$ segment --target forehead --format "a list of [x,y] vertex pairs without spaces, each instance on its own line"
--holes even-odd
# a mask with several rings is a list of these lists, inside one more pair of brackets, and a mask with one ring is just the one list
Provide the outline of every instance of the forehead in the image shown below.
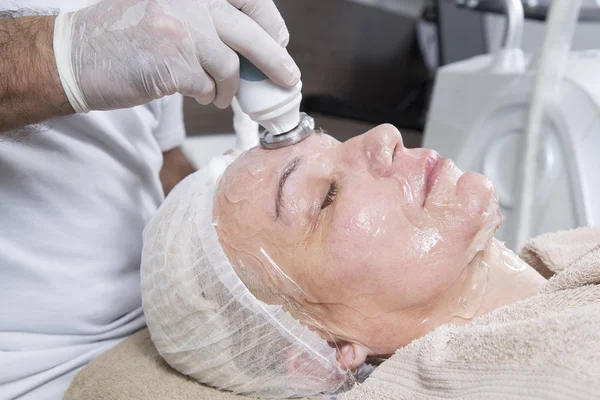
[[[340,143],[336,140],[327,134],[313,134],[305,140],[295,145],[274,150],[267,150],[259,147],[255,147],[244,153],[233,163],[229,167],[226,171],[221,182],[220,193],[226,188],[229,191],[237,189],[243,190],[251,185],[255,185],[254,189],[260,189],[274,183],[272,179],[278,179],[281,173],[288,163],[295,158],[309,156],[312,158],[318,159],[323,150],[329,149]],[[256,190],[255,195],[259,194]]]
[[258,198],[268,195],[268,189],[276,178],[280,167],[287,160],[289,151],[272,151],[269,155],[269,151],[259,148],[254,148],[239,156],[227,169],[224,174],[219,185],[218,194],[218,199],[222,202],[229,203],[228,210],[233,206],[242,202],[246,203],[252,200],[258,200]]
[[256,233],[257,225],[268,225],[275,229],[274,224],[269,224],[267,219],[274,219],[275,202],[279,180],[288,163],[301,156],[309,164],[318,163],[325,160],[324,151],[334,148],[340,143],[327,134],[313,134],[303,141],[293,146],[275,150],[268,150],[256,147],[242,154],[229,166],[220,182],[215,203],[214,217],[231,228],[236,227],[238,232],[242,230]]

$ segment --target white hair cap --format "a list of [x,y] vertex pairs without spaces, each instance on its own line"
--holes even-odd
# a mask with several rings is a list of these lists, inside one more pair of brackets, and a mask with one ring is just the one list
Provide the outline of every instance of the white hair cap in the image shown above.
[[219,243],[213,220],[213,202],[218,183],[226,168],[240,153],[236,152],[212,160],[207,167],[191,175],[177,185],[145,229],[141,273],[143,304],[149,330],[159,353],[173,368],[207,385],[241,394],[264,397],[304,397],[343,390],[352,382],[352,376],[339,368],[334,350],[319,336],[302,325],[279,306],[266,304],[256,299],[238,277]]

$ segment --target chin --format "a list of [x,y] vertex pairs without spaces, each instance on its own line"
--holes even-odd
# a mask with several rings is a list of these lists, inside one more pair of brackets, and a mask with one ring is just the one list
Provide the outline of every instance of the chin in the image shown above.
[[473,244],[476,251],[480,251],[488,247],[495,234],[502,224],[503,220],[498,199],[495,188],[491,181],[483,175],[473,172],[469,172],[462,175],[457,184],[457,195],[464,200],[465,207],[465,211],[469,217],[473,219],[473,223],[478,228],[473,240]]

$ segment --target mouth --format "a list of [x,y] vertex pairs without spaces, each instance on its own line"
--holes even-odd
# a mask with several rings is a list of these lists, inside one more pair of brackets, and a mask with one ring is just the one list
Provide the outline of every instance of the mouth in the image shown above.
[[427,166],[425,172],[425,198],[427,198],[432,189],[435,185],[444,169],[445,166],[452,162],[451,160],[446,158],[440,159],[440,156],[436,153],[437,157],[433,156],[429,158],[427,162]]

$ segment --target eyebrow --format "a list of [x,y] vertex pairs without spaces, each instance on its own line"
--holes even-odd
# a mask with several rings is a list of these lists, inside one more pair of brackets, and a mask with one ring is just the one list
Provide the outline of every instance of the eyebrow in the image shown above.
[[287,164],[279,180],[277,193],[276,197],[275,208],[275,213],[276,219],[280,216],[281,210],[284,206],[283,201],[283,188],[286,182],[289,177],[299,166],[303,160],[301,157],[296,157],[291,161]]

